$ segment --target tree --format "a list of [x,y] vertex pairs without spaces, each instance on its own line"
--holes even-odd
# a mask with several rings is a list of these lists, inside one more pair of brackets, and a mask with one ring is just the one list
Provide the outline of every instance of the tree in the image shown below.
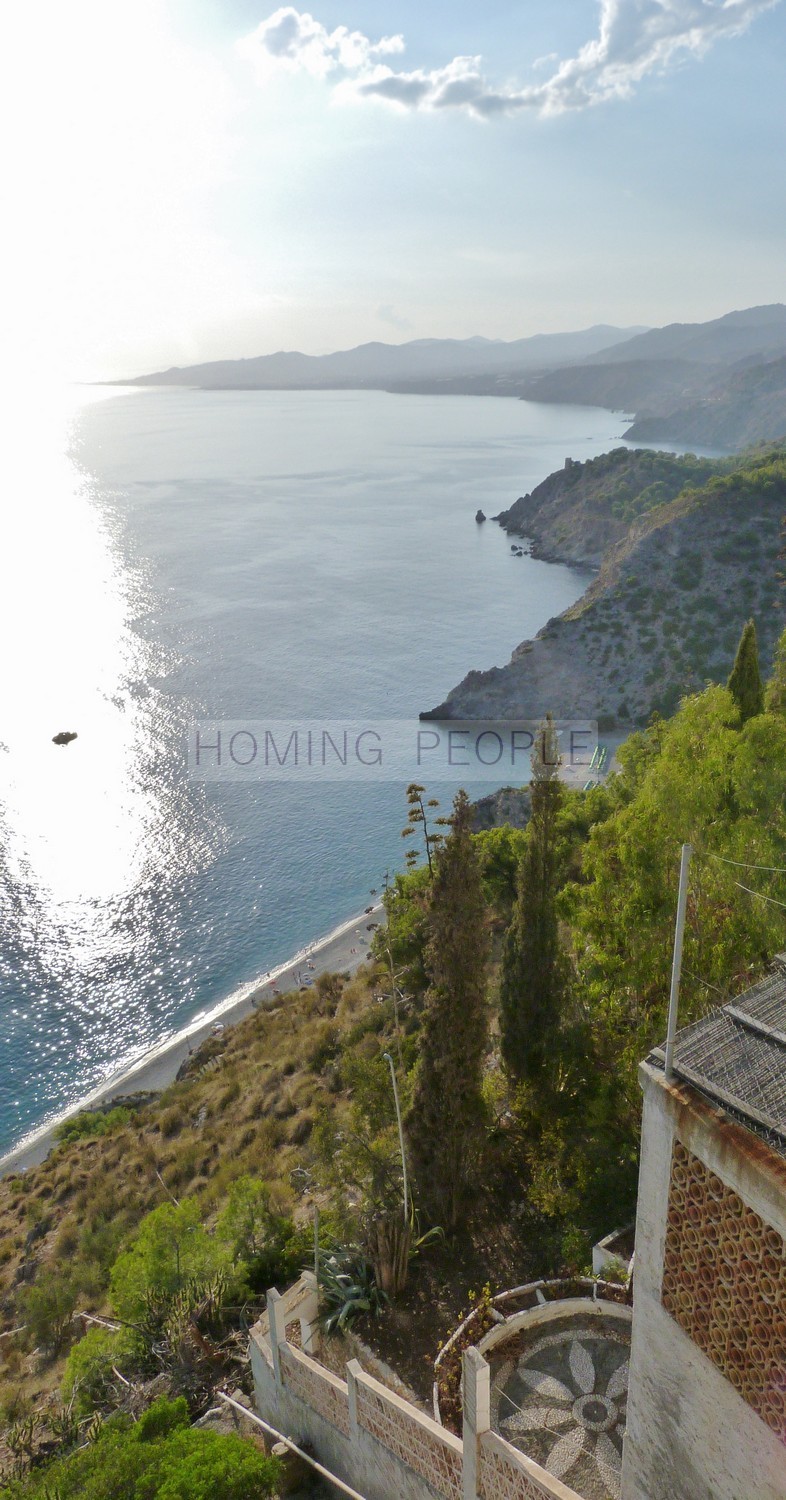
[[755,622],[751,619],[744,626],[727,686],[739,709],[743,723],[764,711],[764,696],[759,664],[759,657]]
[[565,988],[566,966],[560,940],[556,905],[557,887],[557,821],[563,797],[555,735],[550,719],[545,725],[532,753],[531,818],[519,867],[516,904],[504,951],[501,985],[501,1051],[507,1071],[515,1081],[533,1083],[543,1079],[547,1070],[550,1037],[558,1030]]
[[118,1390],[123,1386],[118,1373],[139,1363],[139,1350],[134,1341],[136,1336],[126,1328],[115,1331],[107,1328],[94,1326],[73,1346],[67,1359],[62,1382],[62,1393],[64,1401],[72,1404],[79,1418],[89,1416],[98,1407],[117,1405]]
[[185,1199],[179,1204],[165,1203],[145,1216],[129,1249],[119,1256],[111,1272],[111,1300],[117,1315],[131,1322],[141,1319],[149,1308],[151,1299],[158,1301],[174,1298],[190,1283],[209,1280],[230,1267],[230,1255],[227,1246],[207,1231],[202,1222],[198,1204],[192,1199]]
[[479,861],[472,834],[472,807],[463,789],[456,795],[448,838],[435,859],[435,870],[429,912],[430,937],[426,958],[430,984],[426,994],[412,1107],[406,1118],[411,1157],[424,1202],[454,1227],[480,1151],[485,1118],[482,1088],[483,1063],[488,1037],[486,974],[488,951],[487,915]]
[[776,648],[772,675],[767,685],[765,695],[765,707],[768,712],[786,716],[786,629],[779,640]]
[[259,1254],[280,1227],[281,1217],[272,1211],[270,1188],[260,1180],[245,1174],[236,1180],[230,1188],[227,1203],[217,1223],[217,1237],[230,1245],[234,1262],[250,1261]]
[[[422,827],[425,852],[428,866],[429,876],[433,878],[434,868],[434,855],[443,842],[444,836],[440,833],[432,832],[429,825],[427,809],[438,809],[440,803],[434,798],[424,801],[425,787],[416,783],[412,783],[407,787],[408,823],[402,831],[402,837],[406,839],[414,835],[418,826]],[[415,847],[408,849],[406,856],[407,869],[411,870],[416,865],[418,857]],[[443,818],[436,818],[434,822],[435,826],[446,826],[447,820]]]

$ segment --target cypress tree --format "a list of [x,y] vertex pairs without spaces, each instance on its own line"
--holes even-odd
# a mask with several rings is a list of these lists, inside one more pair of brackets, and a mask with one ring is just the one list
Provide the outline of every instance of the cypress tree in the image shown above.
[[768,712],[780,714],[786,716],[786,631],[785,629],[778,642],[776,649],[772,675],[767,685],[765,695],[765,707]]
[[559,1022],[565,992],[565,964],[560,942],[556,903],[557,879],[556,840],[556,818],[563,796],[555,734],[548,719],[534,751],[531,787],[531,814],[525,849],[519,866],[516,902],[504,949],[500,993],[501,1012],[500,1017],[502,1058],[509,1075],[517,1081],[535,1083],[542,1078],[548,1061],[549,1039]]
[[743,723],[764,711],[764,696],[759,664],[758,646],[755,624],[751,618],[744,626],[727,686],[740,710]]
[[485,1118],[482,1090],[483,1063],[488,1041],[486,978],[488,954],[487,916],[478,857],[472,837],[472,808],[464,789],[455,797],[449,835],[436,856],[429,919],[430,938],[425,956],[430,982],[425,1001],[413,1100],[406,1123],[411,1159],[422,1198],[433,1213],[454,1228],[482,1146]]

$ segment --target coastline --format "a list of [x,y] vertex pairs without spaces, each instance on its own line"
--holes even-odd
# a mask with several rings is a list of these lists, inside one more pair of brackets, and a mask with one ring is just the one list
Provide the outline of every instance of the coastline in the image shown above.
[[58,1126],[81,1111],[106,1102],[119,1102],[130,1094],[157,1094],[174,1082],[181,1064],[213,1031],[215,1025],[230,1026],[243,1019],[261,1004],[275,1004],[286,994],[300,989],[299,976],[313,980],[328,972],[354,972],[366,958],[371,935],[367,925],[384,917],[384,906],[378,900],[370,912],[361,912],[334,928],[330,933],[302,947],[292,958],[245,985],[208,1010],[199,1012],[184,1028],[122,1066],[96,1088],[55,1117],[37,1127],[0,1158],[0,1177],[27,1170],[45,1160],[54,1143],[54,1132]]

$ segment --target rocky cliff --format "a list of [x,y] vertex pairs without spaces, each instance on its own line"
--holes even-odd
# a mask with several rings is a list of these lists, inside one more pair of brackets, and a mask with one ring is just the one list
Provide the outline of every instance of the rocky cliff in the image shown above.
[[632,520],[678,495],[687,483],[702,484],[713,474],[725,471],[725,465],[714,460],[678,456],[646,449],[619,448],[581,464],[567,458],[565,465],[495,518],[509,534],[530,538],[532,555],[546,560],[599,567],[611,547],[626,535]]
[[[654,710],[669,713],[682,695],[728,675],[742,625],[749,616],[755,617],[765,667],[786,621],[786,601],[782,576],[786,501],[786,449],[774,449],[739,460],[735,468],[722,465],[697,487],[695,461],[688,460],[678,496],[646,506],[649,467],[643,455],[630,455],[637,469],[612,454],[552,477],[517,505],[517,524],[539,526],[550,556],[587,561],[605,547],[600,574],[579,602],[515,650],[507,666],[469,674],[427,718],[541,717],[550,710],[557,718],[598,718],[605,729],[644,722]],[[630,487],[643,486],[624,500],[629,512],[644,502],[644,512],[627,520],[615,513],[614,480],[624,476]],[[603,462],[608,464],[606,500],[601,480]],[[501,519],[509,526],[511,511]]]

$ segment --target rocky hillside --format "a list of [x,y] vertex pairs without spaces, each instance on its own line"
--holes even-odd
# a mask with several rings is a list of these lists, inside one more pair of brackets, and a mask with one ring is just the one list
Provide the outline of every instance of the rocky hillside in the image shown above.
[[[654,710],[669,713],[683,694],[701,688],[707,680],[726,681],[744,619],[755,617],[765,666],[786,621],[782,560],[786,506],[786,448],[755,453],[727,468],[722,465],[697,487],[701,469],[696,460],[674,459],[656,482],[674,486],[679,465],[685,464],[679,495],[652,504],[652,470],[645,454],[605,457],[555,476],[512,508],[522,528],[529,515],[550,556],[572,561],[595,556],[607,544],[601,571],[581,601],[515,650],[508,666],[469,674],[427,718],[541,717],[550,710],[558,717],[598,718],[603,728],[644,722]],[[625,499],[615,496],[615,481],[624,481]],[[621,504],[632,520],[614,513]],[[509,526],[511,511],[501,519]]]
[[564,469],[554,472],[528,495],[519,498],[510,509],[494,517],[508,533],[531,539],[531,554],[544,560],[599,567],[610,548],[627,534],[632,519],[677,496],[689,482],[699,486],[713,474],[725,471],[727,464],[712,460],[678,456],[646,449],[619,448],[581,464],[567,458]]

